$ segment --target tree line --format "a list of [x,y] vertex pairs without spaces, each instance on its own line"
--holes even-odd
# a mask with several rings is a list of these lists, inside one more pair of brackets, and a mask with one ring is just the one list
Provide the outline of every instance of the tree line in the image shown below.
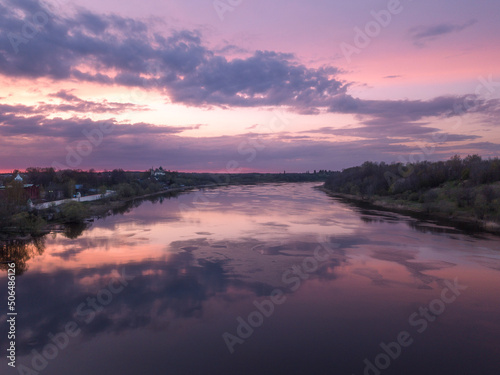
[[423,204],[425,209],[430,212],[435,211],[453,214],[456,210],[471,211],[479,218],[484,218],[500,220],[500,162],[499,158],[483,159],[478,155],[470,155],[464,158],[457,155],[446,161],[431,162],[425,161],[414,163],[397,163],[387,164],[367,161],[360,166],[345,169],[340,172],[334,172],[325,183],[325,188],[334,192],[359,196],[366,198],[377,196],[388,197]]

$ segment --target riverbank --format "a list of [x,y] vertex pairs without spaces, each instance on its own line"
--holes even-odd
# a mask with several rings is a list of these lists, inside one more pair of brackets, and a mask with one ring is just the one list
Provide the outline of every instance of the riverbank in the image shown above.
[[489,220],[483,220],[476,217],[469,212],[465,211],[455,211],[451,213],[432,211],[428,205],[412,201],[408,201],[401,199],[397,199],[390,197],[373,196],[371,197],[364,197],[357,195],[334,192],[322,186],[317,186],[316,189],[320,190],[333,197],[368,208],[389,211],[419,218],[419,219],[435,221],[444,224],[456,226],[461,229],[478,230],[500,235],[500,223]]
[[103,194],[99,194],[84,196],[83,197],[71,198],[60,200],[45,202],[33,205],[33,209],[42,210],[68,203],[72,201],[79,202],[86,202],[95,201],[107,198],[113,196],[116,192],[108,190]]
[[228,184],[210,184],[212,185],[189,186],[166,189],[157,192],[125,198],[121,198],[113,200],[109,199],[99,201],[95,201],[88,205],[89,212],[87,220],[90,219],[98,219],[105,216],[110,212],[122,209],[127,206],[136,201],[140,201],[156,197],[173,195],[198,189],[222,187],[223,186],[228,186]]
[[[119,169],[108,172],[69,170],[56,171],[51,168],[31,168],[24,173],[22,177],[38,188],[34,196],[28,196],[20,186],[14,186],[12,181],[4,178],[4,184],[10,194],[0,198],[0,238],[43,234],[51,231],[52,225],[62,225],[79,223],[105,215],[110,211],[124,209],[131,201],[145,199],[164,194],[173,194],[199,188],[208,188],[231,185],[253,185],[263,183],[302,182],[324,182],[333,172],[324,170],[302,173],[192,173],[169,171],[162,169],[143,171],[126,171]],[[41,190],[49,202],[37,202]],[[56,197],[72,197],[79,194],[84,195],[79,198],[71,198],[55,200]],[[104,198],[95,192],[112,195]],[[90,204],[82,202],[95,199],[95,202]],[[28,197],[36,203],[28,202]]]
[[[189,186],[166,189],[157,192],[145,194],[124,198],[120,198],[112,195],[108,195],[99,200],[79,201],[73,199],[69,199],[56,206],[49,203],[46,207],[28,212],[23,212],[15,215],[11,218],[11,222],[0,229],[0,240],[18,240],[25,241],[54,232],[65,232],[69,228],[80,227],[82,230],[87,225],[96,219],[102,218],[114,213],[124,210],[134,202],[156,197],[173,195],[196,189],[217,187],[222,186],[227,186],[227,184],[209,184],[211,185]],[[70,205],[73,212],[67,212],[63,211]]]

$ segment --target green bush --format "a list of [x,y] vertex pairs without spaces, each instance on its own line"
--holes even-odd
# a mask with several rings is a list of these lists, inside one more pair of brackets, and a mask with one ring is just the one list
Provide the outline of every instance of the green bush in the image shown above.
[[135,191],[133,187],[130,184],[124,183],[120,184],[116,187],[117,196],[120,198],[129,198],[134,196],[135,195]]
[[420,197],[420,194],[416,192],[414,192],[409,195],[409,200],[411,201],[418,202]]
[[88,214],[88,210],[86,206],[82,203],[74,201],[69,202],[62,205],[60,214],[62,220],[68,223],[80,223],[84,221]]
[[45,220],[38,216],[32,213],[25,212],[21,212],[13,216],[11,224],[17,228],[22,233],[30,233],[35,234],[40,232],[46,224]]
[[477,194],[475,198],[474,207],[474,211],[477,217],[481,219],[483,219],[485,215],[489,210],[487,199],[485,198],[483,194]]

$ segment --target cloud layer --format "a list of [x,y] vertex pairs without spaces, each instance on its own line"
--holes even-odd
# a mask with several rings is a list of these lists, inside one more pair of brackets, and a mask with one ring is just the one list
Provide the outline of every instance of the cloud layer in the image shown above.
[[[0,73],[9,76],[38,78],[47,77],[58,80],[74,79],[82,81],[157,89],[164,92],[174,102],[192,105],[268,106],[285,105],[308,112],[310,107],[325,106],[330,98],[346,90],[345,85],[334,77],[339,71],[334,68],[311,69],[295,62],[293,55],[266,51],[256,51],[251,57],[234,59],[230,61],[203,46],[200,32],[186,30],[174,31],[171,36],[165,37],[151,30],[142,22],[111,15],[98,15],[81,9],[71,18],[62,18],[51,14],[36,0],[17,2],[10,0],[8,6],[0,6],[0,23],[4,25],[0,34]],[[27,20],[33,14],[45,15],[39,17],[42,21],[34,30],[32,39],[22,38]],[[17,34],[11,30],[20,30]]]
[[[25,0],[21,2],[10,1],[10,7],[0,7],[0,22],[7,26],[2,28],[0,50],[0,73],[8,76],[37,78],[46,77],[58,80],[75,79],[82,82],[96,82],[106,85],[117,85],[156,89],[165,94],[172,102],[195,106],[204,106],[208,105],[242,107],[285,106],[301,113],[318,113],[322,107],[333,113],[350,113],[381,116],[385,113],[415,114],[413,117],[441,115],[453,106],[453,98],[437,98],[431,101],[363,101],[346,94],[349,84],[338,78],[340,70],[330,66],[314,69],[297,63],[293,55],[269,51],[257,51],[247,57],[230,60],[203,45],[202,35],[198,31],[176,30],[168,38],[156,32],[142,22],[113,15],[100,15],[84,10],[79,10],[71,17],[64,18],[50,14],[37,0]],[[19,44],[17,54],[12,44],[12,30],[18,30],[20,38],[27,19],[34,14],[46,14],[46,19],[43,26],[38,26],[32,40]],[[415,38],[419,40],[462,29],[467,26],[445,26],[415,31]],[[71,99],[66,93],[66,99]]]
[[[24,168],[28,166],[55,166],[59,168],[104,169],[122,168],[132,170],[142,170],[154,165],[164,165],[170,169],[225,172],[246,171],[266,171],[273,172],[341,168],[348,167],[369,160],[397,160],[400,155],[422,154],[421,147],[407,144],[419,140],[433,151],[425,157],[433,159],[446,158],[456,153],[455,142],[474,141],[479,137],[473,135],[445,134],[423,122],[417,122],[398,127],[392,124],[384,125],[383,121],[373,124],[368,121],[360,126],[342,129],[326,127],[299,132],[282,131],[276,134],[261,127],[245,134],[197,138],[184,132],[198,129],[200,125],[183,126],[120,122],[112,118],[100,121],[74,116],[67,118],[48,118],[49,112],[42,112],[46,107],[45,102],[35,107],[19,105],[0,105],[0,136],[2,140],[0,151],[0,168]],[[493,154],[499,145],[486,142],[477,142],[461,146],[472,152],[479,150]],[[437,139],[445,139],[452,144],[443,144],[433,140],[433,136]],[[82,100],[75,97],[72,101],[79,104]],[[355,140],[342,140],[346,137],[355,137]],[[409,119],[420,119],[419,114]],[[342,137],[335,141],[331,137]]]
[[[79,8],[70,13],[54,14],[38,0],[5,0],[0,6],[0,75],[12,79],[24,78],[49,80],[59,86],[46,100],[34,105],[0,103],[1,169],[14,167],[21,168],[36,164],[42,166],[64,161],[70,149],[75,149],[87,134],[104,123],[113,127],[113,131],[83,159],[79,167],[143,169],[153,164],[176,164],[172,168],[194,170],[224,170],[229,161],[238,160],[243,168],[252,170],[281,171],[283,165],[293,164],[295,170],[341,168],[368,160],[392,160],[415,149],[411,142],[431,139],[432,135],[443,135],[450,142],[476,141],[481,137],[471,134],[451,134],[438,129],[435,120],[462,115],[464,103],[474,102],[466,111],[489,119],[500,110],[498,101],[482,99],[476,96],[440,96],[427,100],[372,100],[353,97],[349,92],[352,83],[341,79],[343,71],[334,66],[309,67],[301,63],[295,55],[274,51],[249,52],[240,46],[230,45],[216,49],[209,48],[202,33],[196,30],[176,29],[165,35],[142,21],[110,14],[99,14]],[[340,129],[331,123],[297,133],[263,134],[254,133],[198,138],[183,132],[197,129],[199,125],[150,124],[145,122],[119,121],[113,116],[150,109],[137,104],[80,99],[72,90],[64,89],[69,84],[84,85],[90,82],[109,87],[136,88],[155,91],[167,102],[206,108],[262,108],[277,107],[302,114],[350,114],[356,121],[356,125]],[[438,37],[462,31],[476,22],[411,28],[410,34],[415,44],[422,45]],[[492,143],[478,142],[463,146],[471,150],[482,149],[489,153],[496,146]],[[89,114],[110,115],[105,121],[95,122]],[[456,152],[441,148],[433,157],[447,156]],[[267,141],[264,148],[255,147],[255,138]],[[237,51],[238,57],[230,59],[223,55],[229,51]],[[384,78],[397,78],[401,76],[389,75]],[[357,138],[346,142],[346,137]]]

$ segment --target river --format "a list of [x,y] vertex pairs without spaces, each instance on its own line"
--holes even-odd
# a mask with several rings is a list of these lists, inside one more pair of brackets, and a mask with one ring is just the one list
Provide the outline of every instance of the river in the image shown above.
[[20,273],[16,277],[15,369],[5,355],[8,346],[7,273],[4,267],[0,274],[1,301],[0,331],[3,355],[0,361],[1,374],[99,375],[178,374],[322,374],[337,375],[381,374],[430,375],[463,374],[496,375],[500,373],[500,237],[483,233],[467,233],[455,228],[394,213],[363,208],[332,198],[309,183],[225,187],[143,202],[128,211],[94,221],[86,230],[49,234],[35,244],[12,244],[9,251],[19,259]]

